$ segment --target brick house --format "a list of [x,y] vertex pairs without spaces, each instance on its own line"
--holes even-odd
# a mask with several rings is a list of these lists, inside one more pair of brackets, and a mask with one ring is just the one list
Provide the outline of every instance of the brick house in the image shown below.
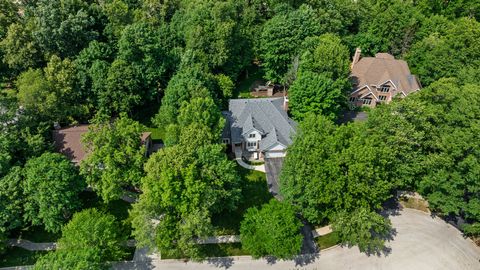
[[362,106],[373,107],[380,103],[389,103],[395,96],[405,97],[411,93],[421,89],[421,85],[416,76],[411,74],[407,63],[403,60],[398,60],[388,53],[378,53],[373,57],[361,57],[361,50],[357,47],[351,66],[351,73],[350,78],[352,81],[353,89],[349,97],[349,102],[352,107],[358,107]]

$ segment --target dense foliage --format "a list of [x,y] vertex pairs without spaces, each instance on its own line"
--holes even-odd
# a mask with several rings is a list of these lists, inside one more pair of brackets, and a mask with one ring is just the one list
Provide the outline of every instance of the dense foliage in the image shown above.
[[259,209],[255,207],[248,209],[241,224],[241,236],[242,246],[247,250],[255,257],[271,255],[279,258],[286,259],[291,258],[295,255],[299,254],[303,237],[300,233],[300,229],[302,224],[295,215],[294,209],[287,203],[280,202],[273,198],[269,203],[264,205]]
[[[231,98],[236,98],[246,82],[259,81],[258,75],[288,91],[291,117],[301,123],[294,144],[290,146],[281,178],[281,189],[286,202],[269,204],[258,210],[251,210],[245,218],[253,236],[246,246],[259,257],[268,253],[287,258],[297,252],[294,212],[315,225],[332,222],[344,243],[355,245],[368,252],[379,250],[389,231],[389,222],[379,214],[383,203],[399,189],[418,191],[428,199],[432,209],[447,218],[465,221],[464,233],[480,235],[479,139],[480,5],[477,0],[448,1],[434,0],[252,0],[248,1],[226,0],[28,0],[20,1],[0,0],[0,176],[0,250],[12,231],[37,225],[56,233],[82,205],[77,194],[88,185],[107,203],[119,198],[127,191],[143,192],[130,214],[135,236],[141,245],[150,245],[172,255],[197,258],[202,256],[197,239],[213,234],[211,216],[224,211],[234,211],[242,199],[238,173],[219,142],[225,121],[221,114]],[[361,47],[364,57],[385,51],[407,62],[425,88],[418,93],[372,110],[367,122],[337,125],[335,120],[345,110],[351,85],[348,79],[350,59],[356,47]],[[83,143],[89,153],[78,169],[60,154],[53,154],[52,129],[56,127],[92,123]],[[37,269],[98,269],[105,266],[103,261],[111,258],[92,247],[92,250],[58,251],[43,257],[37,264]],[[256,216],[286,231],[292,244],[274,246],[272,236],[257,225]],[[148,157],[140,139],[147,126],[163,141],[164,148]],[[82,236],[87,226],[100,226],[90,218],[97,217],[108,229],[114,221],[92,210],[73,222]],[[99,230],[99,242],[109,233]],[[274,219],[282,211],[289,214]]]

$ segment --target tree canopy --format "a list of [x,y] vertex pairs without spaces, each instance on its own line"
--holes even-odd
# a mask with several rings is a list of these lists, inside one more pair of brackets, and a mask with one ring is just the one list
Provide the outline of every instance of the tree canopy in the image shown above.
[[118,119],[111,123],[100,119],[90,127],[89,132],[84,135],[83,140],[86,149],[89,153],[85,160],[81,162],[81,173],[85,178],[87,182],[102,198],[106,202],[119,198],[124,193],[123,188],[138,185],[143,174],[143,165],[146,155],[146,149],[142,142],[142,126],[137,122],[130,119],[125,115],[121,115]]
[[255,257],[270,255],[283,259],[287,259],[299,254],[302,243],[303,237],[300,233],[300,229],[303,224],[296,218],[294,209],[287,203],[280,202],[273,198],[269,203],[264,205],[259,209],[255,207],[248,209],[241,224],[240,233],[243,247],[250,252]]

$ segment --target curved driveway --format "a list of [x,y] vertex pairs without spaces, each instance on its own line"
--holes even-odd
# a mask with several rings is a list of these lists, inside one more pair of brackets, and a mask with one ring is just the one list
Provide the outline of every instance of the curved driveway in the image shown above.
[[244,270],[257,269],[317,270],[340,269],[349,269],[370,270],[374,269],[397,270],[415,270],[419,269],[426,270],[476,270],[480,269],[480,248],[474,245],[470,240],[463,238],[459,231],[438,218],[433,218],[425,213],[410,209],[401,210],[399,215],[395,215],[390,217],[396,232],[395,238],[386,245],[392,249],[388,256],[368,256],[359,252],[357,247],[351,248],[337,247],[321,252],[313,262],[304,265],[290,261],[278,261],[274,263],[268,263],[264,260],[253,260],[247,256],[206,261],[202,263],[187,263],[176,260],[157,260],[152,256],[148,266],[144,268],[138,266],[134,269],[214,269],[223,268]]

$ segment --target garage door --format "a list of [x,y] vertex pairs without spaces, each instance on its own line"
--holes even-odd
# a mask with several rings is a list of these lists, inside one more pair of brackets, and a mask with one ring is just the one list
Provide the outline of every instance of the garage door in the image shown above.
[[266,156],[264,157],[269,158],[276,158],[285,157],[285,152],[275,152],[269,151],[271,152],[266,152]]

